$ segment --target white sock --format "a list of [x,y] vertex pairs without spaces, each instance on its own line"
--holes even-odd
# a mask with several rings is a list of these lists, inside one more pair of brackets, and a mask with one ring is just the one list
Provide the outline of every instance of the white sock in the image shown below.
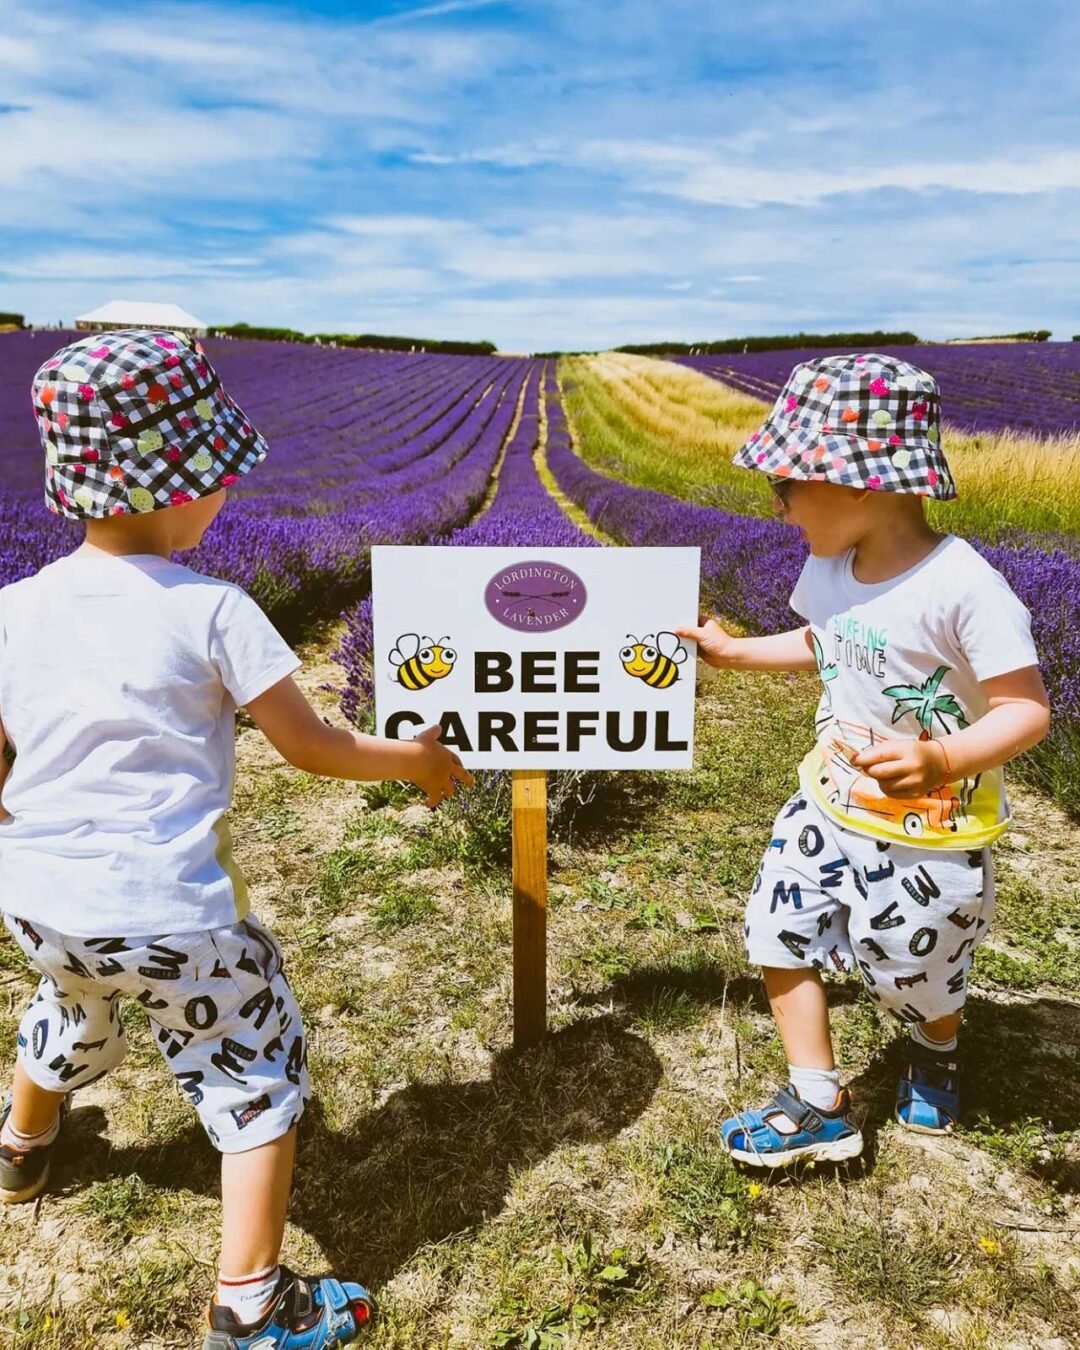
[[31,1135],[23,1134],[15,1130],[11,1123],[10,1113],[0,1132],[0,1145],[6,1146],[20,1152],[29,1152],[34,1149],[48,1146],[58,1137],[61,1120],[59,1111],[52,1124],[39,1133]]
[[247,1275],[229,1276],[220,1273],[216,1299],[218,1304],[229,1308],[244,1326],[259,1322],[268,1310],[276,1292],[280,1271],[279,1264]]
[[828,1070],[812,1068],[804,1068],[788,1065],[789,1075],[791,1083],[800,1099],[817,1109],[828,1110],[834,1108],[840,1089],[840,1071],[835,1068]]
[[910,1025],[909,1033],[911,1040],[917,1044],[929,1050],[949,1054],[958,1048],[958,1038],[956,1034],[946,1041],[936,1041],[927,1036],[918,1023]]

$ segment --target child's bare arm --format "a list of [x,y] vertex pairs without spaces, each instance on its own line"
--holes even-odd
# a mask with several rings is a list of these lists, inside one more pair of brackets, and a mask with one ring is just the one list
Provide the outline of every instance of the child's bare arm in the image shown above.
[[783,633],[751,638],[737,638],[728,633],[713,619],[701,616],[698,627],[675,628],[675,634],[697,642],[699,656],[715,668],[766,671],[812,671],[817,669],[817,663],[813,652],[809,627],[803,627]]
[[4,807],[2,801],[2,792],[4,784],[9,772],[9,766],[4,754],[7,744],[6,733],[0,716],[0,820],[7,819],[10,814]]
[[440,729],[436,726],[423,731],[414,741],[401,741],[365,735],[325,724],[291,677],[284,678],[247,705],[247,711],[271,743],[290,764],[312,774],[358,781],[409,780],[426,792],[426,805],[433,806],[453,794],[457,785],[472,786],[474,779],[455,753],[439,743]]
[[883,742],[854,756],[851,762],[879,781],[887,794],[898,797],[919,796],[946,781],[955,781],[999,766],[1043,740],[1049,728],[1050,714],[1049,702],[1038,666],[1030,666],[981,682],[989,701],[989,711],[972,725],[943,739],[923,741],[908,740]]

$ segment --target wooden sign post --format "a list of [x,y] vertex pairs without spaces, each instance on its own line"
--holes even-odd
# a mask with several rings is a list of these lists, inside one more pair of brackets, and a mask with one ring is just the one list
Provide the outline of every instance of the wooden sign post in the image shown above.
[[545,770],[512,770],[512,865],[514,1046],[520,1050],[537,1044],[546,1033],[547,1013],[546,927],[547,911],[547,783]]

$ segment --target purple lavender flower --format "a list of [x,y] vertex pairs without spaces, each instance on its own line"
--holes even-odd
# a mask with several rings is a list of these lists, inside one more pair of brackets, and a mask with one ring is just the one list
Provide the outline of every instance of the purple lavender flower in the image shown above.
[[[925,344],[885,347],[880,350],[921,367],[935,377],[941,389],[944,419],[953,426],[966,431],[996,431],[1010,428],[1037,434],[1052,435],[1080,430],[1080,343],[1052,342]],[[676,357],[678,362],[770,403],[775,400],[794,365],[812,358],[839,353],[842,349],[774,350],[743,354]]]

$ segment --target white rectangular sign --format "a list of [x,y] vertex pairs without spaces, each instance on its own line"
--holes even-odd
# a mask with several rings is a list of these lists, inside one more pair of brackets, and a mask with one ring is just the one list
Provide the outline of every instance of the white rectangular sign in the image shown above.
[[470,768],[686,769],[692,766],[696,645],[675,638],[672,628],[697,621],[700,553],[698,548],[496,548],[375,546],[372,551],[376,723],[379,734],[404,739],[436,721],[443,726],[443,739]]

